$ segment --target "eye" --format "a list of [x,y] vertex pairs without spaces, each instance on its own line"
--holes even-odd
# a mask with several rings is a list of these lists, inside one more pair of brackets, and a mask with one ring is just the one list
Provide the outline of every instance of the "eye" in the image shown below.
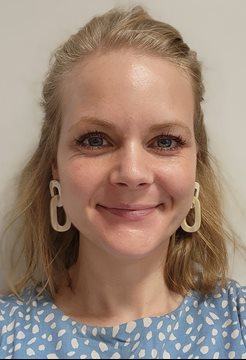
[[[107,139],[107,135],[101,132],[93,131],[94,132],[89,132],[80,136],[79,138],[75,139],[76,145],[83,149],[88,150],[99,150],[108,147],[112,146]],[[186,144],[186,142],[181,136],[177,136],[169,134],[161,134],[152,141],[152,147],[157,151],[172,151],[176,150]]]
[[76,144],[80,146],[81,147],[88,149],[100,149],[108,145],[103,142],[108,140],[105,139],[105,134],[102,133],[97,131],[93,131],[95,132],[89,132],[81,136],[77,139],[75,139]]
[[180,147],[186,144],[185,140],[180,136],[171,135],[171,134],[165,135],[167,134],[162,134],[155,139],[154,144],[158,144],[153,147],[155,147],[157,151],[171,151],[175,150]]

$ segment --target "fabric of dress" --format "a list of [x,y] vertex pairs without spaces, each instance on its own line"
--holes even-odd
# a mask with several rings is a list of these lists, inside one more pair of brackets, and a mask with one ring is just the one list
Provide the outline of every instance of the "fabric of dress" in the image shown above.
[[47,359],[51,358],[82,359],[115,359],[119,358],[126,359],[140,358],[207,359],[219,358],[230,359],[246,359],[246,287],[241,287],[237,282],[230,280],[227,288],[218,290],[213,296],[201,297],[197,292],[190,292],[175,311],[163,316],[139,319],[118,326],[106,327],[87,326],[68,317],[55,306],[47,292],[35,298],[39,289],[30,287],[25,289],[22,295],[23,301],[18,300],[15,296],[10,295],[0,298],[0,359]]

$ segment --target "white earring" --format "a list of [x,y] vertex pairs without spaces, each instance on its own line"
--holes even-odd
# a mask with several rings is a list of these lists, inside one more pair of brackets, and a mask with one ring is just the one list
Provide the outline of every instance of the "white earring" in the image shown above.
[[195,192],[192,203],[192,207],[190,208],[194,208],[195,214],[195,221],[193,225],[191,226],[187,224],[186,217],[183,221],[181,225],[182,229],[187,232],[190,233],[192,233],[198,231],[201,225],[201,209],[200,202],[198,198],[200,189],[200,186],[198,182],[195,182]]
[[[52,199],[51,197],[50,206],[50,214],[51,224],[54,230],[58,232],[64,232],[70,229],[71,225],[71,223],[66,214],[66,221],[64,225],[60,225],[58,222],[57,211],[57,207],[62,207],[61,192],[61,186],[58,180],[51,180],[50,183],[50,192]],[[55,188],[58,190],[58,194],[55,194],[54,190]]]

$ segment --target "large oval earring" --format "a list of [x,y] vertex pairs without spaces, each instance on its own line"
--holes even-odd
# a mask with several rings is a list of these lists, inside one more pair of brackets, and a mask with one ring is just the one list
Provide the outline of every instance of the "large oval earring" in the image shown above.
[[[62,207],[61,192],[61,186],[58,180],[51,180],[50,183],[50,192],[51,196],[50,207],[50,214],[51,224],[54,230],[58,232],[64,232],[69,230],[71,226],[71,223],[66,214],[66,221],[64,225],[60,225],[58,221],[57,209],[58,207]],[[55,189],[56,188],[59,194],[55,194],[54,188]]]
[[198,198],[199,196],[200,186],[198,182],[195,182],[195,192],[192,203],[192,207],[190,208],[194,208],[195,214],[195,221],[193,225],[191,226],[187,224],[187,222],[186,217],[183,221],[181,225],[181,228],[185,231],[189,233],[192,233],[198,231],[201,225],[201,209],[200,202]]

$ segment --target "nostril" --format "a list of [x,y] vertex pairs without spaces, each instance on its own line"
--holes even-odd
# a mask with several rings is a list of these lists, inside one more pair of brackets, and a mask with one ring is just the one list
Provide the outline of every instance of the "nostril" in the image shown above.
[[116,183],[119,185],[122,186],[127,186],[127,184],[119,182],[120,183]]

